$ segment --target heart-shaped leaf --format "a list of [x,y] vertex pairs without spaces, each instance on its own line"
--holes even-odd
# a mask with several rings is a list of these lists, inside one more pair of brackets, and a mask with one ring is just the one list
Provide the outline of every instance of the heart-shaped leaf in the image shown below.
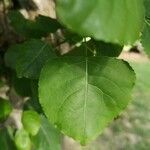
[[118,60],[114,58],[104,57],[63,57],[61,58],[53,59],[47,63],[43,69],[40,77],[39,86],[39,94],[40,102],[43,108],[45,113],[49,119],[51,123],[58,127],[62,132],[72,137],[83,145],[91,140],[97,136],[108,124],[115,117],[126,107],[128,103],[131,98],[131,90],[133,87],[135,79],[135,75],[131,67],[127,63],[122,60]]

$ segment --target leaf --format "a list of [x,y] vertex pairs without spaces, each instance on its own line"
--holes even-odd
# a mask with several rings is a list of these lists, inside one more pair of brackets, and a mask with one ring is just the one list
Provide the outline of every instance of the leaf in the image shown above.
[[30,80],[26,78],[17,78],[16,74],[15,73],[12,77],[12,84],[14,87],[17,93],[22,96],[25,97],[31,96],[31,92],[32,94],[31,89],[31,80]]
[[146,12],[145,10],[146,15],[145,13],[146,19],[150,19],[150,0],[144,0],[144,4]]
[[31,39],[23,43],[15,45],[9,48],[7,52],[6,51],[5,59],[6,65],[16,70],[17,74],[18,77],[20,78],[24,77],[29,78],[38,78],[40,73],[41,69],[45,63],[48,59],[56,57],[55,53],[53,51],[52,47],[47,43],[40,40]]
[[117,44],[107,43],[106,43],[102,41],[98,41],[93,40],[89,41],[88,46],[92,51],[92,49],[96,50],[96,54],[94,55],[99,56],[105,56],[114,57],[118,57],[120,54],[123,48],[124,47]]
[[90,1],[84,0],[57,0],[56,4],[58,17],[62,23],[72,30],[84,36],[89,36],[94,38],[98,40],[102,40],[106,42],[109,42],[121,44],[131,44],[135,42],[139,37],[141,29],[142,29],[144,17],[144,9],[143,0],[113,0],[109,1],[105,0],[94,0]]
[[64,29],[63,32],[65,38],[65,42],[66,41],[71,44],[73,45],[78,43],[82,41],[83,39],[84,38],[79,35],[75,33],[73,33],[69,31],[66,29]]
[[150,58],[150,1],[148,0],[144,0],[145,8],[146,12],[145,10],[145,25],[142,33],[141,40],[143,46],[145,51]]
[[38,80],[31,80],[30,89],[31,87],[31,93],[30,97],[24,104],[23,110],[30,110],[28,109],[33,110],[34,110],[40,114],[43,114],[43,111],[41,106],[39,102],[38,93]]
[[116,44],[106,43],[102,41],[96,41],[92,39],[93,40],[91,40],[87,42],[83,42],[81,46],[77,47],[76,46],[73,50],[66,54],[66,56],[86,56],[86,50],[88,51],[87,54],[89,56],[104,56],[115,57],[119,56],[119,55],[121,52],[123,48],[122,46]]
[[18,150],[31,150],[31,143],[29,135],[26,130],[22,129],[21,129],[17,130],[17,131],[15,135],[15,143]]
[[7,132],[7,128],[0,128],[0,149],[3,150],[16,150],[15,146],[9,135],[8,130]]
[[145,24],[144,31],[143,29],[142,38],[141,36],[142,41],[141,41],[145,51],[150,58],[150,22],[147,21]]
[[88,48],[88,43],[83,42],[80,46],[75,46],[72,50],[67,53],[61,56],[66,56],[64,57],[69,56],[87,56],[85,55],[90,56],[94,56],[95,52],[96,53],[95,49],[93,50],[92,48],[91,50],[89,46]]
[[50,33],[54,33],[55,32],[60,28],[62,28],[62,27],[58,22],[57,20],[52,18],[40,15],[33,20],[25,19],[23,15],[20,12],[16,11],[10,11],[8,14],[8,16],[11,22],[11,24],[17,32],[19,34],[28,38],[40,38],[46,36]]
[[43,113],[43,111],[39,102],[38,91],[38,80],[32,80],[31,85],[32,94],[30,102],[31,102],[31,104],[38,113]]
[[9,117],[8,116],[11,112],[12,111],[12,107],[9,101],[2,98],[0,98],[0,120],[3,120],[7,118],[5,117]]
[[56,126],[64,133],[78,141],[83,145],[87,143],[97,136],[113,119],[115,117],[126,107],[128,103],[131,98],[131,91],[133,87],[135,80],[135,76],[134,72],[130,66],[125,61],[107,57],[63,57],[49,61],[44,67],[41,73],[39,81],[39,96],[40,102],[46,115],[51,123]]
[[44,116],[41,116],[41,127],[37,135],[33,137],[32,136],[33,148],[35,150],[59,150],[61,149],[60,146],[61,148],[60,143],[60,134],[48,121]]
[[24,127],[25,130],[29,132],[28,133],[32,135],[33,136],[34,136],[38,133],[40,126],[40,118],[37,112],[36,112],[32,110],[27,110],[29,111],[24,111],[22,115],[22,123]]

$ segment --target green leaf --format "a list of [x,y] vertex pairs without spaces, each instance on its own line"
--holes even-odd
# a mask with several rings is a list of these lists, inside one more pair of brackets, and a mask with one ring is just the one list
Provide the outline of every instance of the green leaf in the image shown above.
[[2,98],[0,98],[0,120],[6,119],[7,116],[8,118],[8,116],[11,112],[12,111],[12,107],[9,101]]
[[61,148],[60,143],[60,134],[48,121],[44,116],[41,116],[41,127],[37,135],[33,137],[32,136],[33,149],[36,150],[59,150],[61,149],[60,146]]
[[141,41],[145,51],[148,55],[150,58],[150,22],[147,21],[145,24],[144,31],[143,29],[142,38],[141,36],[142,41]]
[[131,44],[135,42],[139,37],[141,29],[142,29],[144,17],[144,7],[143,0],[110,0],[112,1],[104,0],[94,0],[90,1],[84,0],[57,0],[56,4],[58,17],[62,23],[72,30],[84,36],[89,36],[99,40],[102,40],[106,42],[110,42],[122,44]]
[[39,102],[38,91],[38,80],[32,80],[31,85],[32,95],[30,100],[31,104],[37,112],[42,113],[43,113],[43,111]]
[[6,65],[16,70],[17,74],[18,77],[20,78],[24,77],[29,78],[38,78],[40,73],[41,69],[45,63],[48,59],[56,57],[55,53],[53,51],[52,47],[47,43],[40,40],[31,39],[21,44],[13,45],[15,46],[10,47],[6,53],[5,58]]
[[145,8],[146,12],[145,10],[145,25],[142,33],[141,40],[143,46],[145,51],[150,58],[150,0],[144,0]]
[[8,134],[7,128],[0,128],[0,150],[16,150],[15,146],[11,138],[10,137],[9,132]]
[[31,92],[32,94],[31,89],[31,80],[30,80],[26,78],[17,78],[16,74],[14,74],[12,78],[12,84],[14,87],[17,93],[22,96],[25,97],[31,96]]
[[106,43],[102,41],[98,41],[93,40],[89,41],[89,42],[87,46],[92,50],[93,48],[96,52],[95,56],[105,56],[114,57],[118,57],[120,54],[123,48],[124,47],[117,44],[107,43]]
[[28,111],[24,111],[22,115],[22,122],[25,130],[29,132],[28,133],[32,135],[33,136],[34,136],[38,133],[40,126],[40,118],[37,112],[30,110]]
[[61,56],[66,56],[64,57],[69,56],[87,56],[85,55],[90,56],[94,56],[94,55],[96,52],[95,48],[94,50],[89,47],[88,44],[89,43],[84,42],[79,46],[75,46],[72,50],[67,53]]
[[23,129],[19,129],[19,131],[18,129],[15,135],[15,143],[18,150],[31,150],[31,141],[29,135],[26,130]]
[[145,10],[145,13],[146,19],[150,19],[150,0],[144,0],[144,4],[146,12]]
[[90,141],[101,133],[102,131],[113,119],[115,117],[126,107],[128,103],[131,98],[131,91],[133,87],[135,80],[135,76],[134,72],[127,62],[113,58],[105,57],[63,57],[49,61],[44,67],[41,73],[39,83],[39,99],[44,111],[51,123],[56,126],[64,133],[78,141],[83,145]]
[[116,44],[106,43],[102,41],[96,41],[92,39],[93,40],[91,40],[87,42],[83,42],[81,46],[77,47],[76,47],[64,56],[86,56],[86,50],[87,52],[87,56],[104,56],[115,57],[119,56],[119,55],[121,52],[123,48],[122,46]]
[[24,104],[24,105],[23,109],[26,110],[34,110],[40,114],[44,113],[43,112],[42,108],[39,102],[38,93],[38,80],[31,80],[31,85],[30,83],[31,88],[30,86],[31,90],[31,94],[30,97]]
[[65,38],[65,42],[66,41],[69,43],[73,45],[78,43],[82,41],[83,39],[83,37],[75,33],[73,33],[69,31],[66,29],[64,29],[63,32]]
[[44,36],[46,36],[50,33],[54,33],[55,32],[60,28],[62,28],[62,26],[58,23],[56,19],[52,19],[52,18],[40,15],[33,20],[25,19],[23,15],[20,12],[16,11],[10,11],[8,14],[8,16],[11,22],[11,24],[17,32],[19,34],[28,38],[40,38]]

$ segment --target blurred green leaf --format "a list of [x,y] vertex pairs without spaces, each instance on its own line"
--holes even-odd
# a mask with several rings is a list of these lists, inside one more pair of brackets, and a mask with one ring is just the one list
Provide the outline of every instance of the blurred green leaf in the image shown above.
[[81,42],[83,39],[83,37],[79,35],[68,30],[62,30],[65,32],[63,32],[65,39],[65,41],[73,45],[79,43],[77,42]]
[[89,41],[87,45],[90,50],[95,50],[96,52],[95,56],[105,56],[114,57],[118,57],[121,52],[123,48],[124,47],[117,44],[107,43],[106,43],[102,41],[96,41],[92,39],[92,40]]
[[47,119],[43,116],[41,116],[41,126],[39,131],[37,135],[33,137],[32,136],[33,149],[36,150],[61,150],[60,139],[60,132],[51,125]]
[[17,74],[13,74],[12,81],[12,85],[13,85],[15,89],[18,94],[24,97],[27,97],[32,95],[31,88],[31,80],[26,78],[19,78],[15,75]]
[[5,117],[9,117],[8,116],[11,112],[12,111],[12,107],[9,101],[2,98],[0,98],[0,120],[3,120],[7,118]]
[[24,127],[25,130],[29,132],[28,133],[32,135],[33,136],[34,136],[38,133],[40,126],[40,119],[39,115],[36,111],[30,110],[26,111],[24,111],[22,115],[22,123]]
[[32,80],[31,83],[31,87],[32,95],[30,100],[32,105],[37,112],[42,113],[43,113],[43,111],[39,102],[38,91],[38,80]]
[[145,12],[146,19],[149,19],[150,21],[150,0],[144,0]]
[[150,58],[150,22],[147,21],[145,24],[141,39],[143,40],[141,41],[145,51]]
[[7,128],[4,128],[0,129],[0,150],[16,150],[16,148],[12,140],[9,135],[9,132],[8,134]]
[[42,107],[41,106],[39,102],[38,93],[38,80],[31,80],[30,86],[31,90],[31,94],[29,98],[24,104],[24,108],[22,109],[27,110],[34,110],[41,114],[42,113],[43,113]]
[[23,129],[19,129],[16,131],[15,138],[15,145],[16,143],[17,150],[31,150],[31,141],[29,135],[27,131]]
[[23,15],[20,12],[16,11],[10,11],[8,14],[8,16],[11,22],[12,27],[13,26],[17,33],[28,38],[40,38],[46,36],[50,33],[54,33],[55,32],[60,28],[62,28],[62,27],[58,22],[57,20],[52,18],[40,15],[33,20],[25,19]]
[[142,33],[141,40],[143,46],[145,51],[150,58],[150,0],[144,0],[145,6],[145,11],[146,9],[145,14],[145,25]]
[[84,0],[57,0],[56,5],[57,14],[60,21],[70,29],[76,32],[80,35],[86,36],[88,37],[92,37],[98,40],[102,40],[106,42],[109,42],[121,44],[121,45],[126,44],[133,44],[138,38],[139,40],[140,31],[142,30],[144,17],[144,7],[143,0],[110,0],[112,1],[104,0],[94,0],[90,1]]
[[32,39],[20,44],[17,44],[9,48],[5,55],[5,61],[7,66],[13,68],[11,69],[15,69],[19,78],[25,77],[28,78],[38,78],[41,70],[43,66],[49,58],[50,59],[56,57],[52,47],[47,43],[40,40]]
[[119,56],[119,55],[121,52],[123,48],[122,46],[116,44],[106,43],[102,41],[96,41],[92,39],[93,40],[89,40],[91,41],[81,43],[81,44],[78,48],[77,46],[72,50],[63,56],[87,56],[85,55],[90,56],[104,56],[115,57]]

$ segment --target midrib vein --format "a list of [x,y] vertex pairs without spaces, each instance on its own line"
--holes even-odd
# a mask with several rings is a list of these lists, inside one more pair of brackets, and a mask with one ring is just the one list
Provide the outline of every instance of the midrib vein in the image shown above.
[[85,137],[86,135],[86,111],[87,103],[88,89],[88,59],[86,56],[85,64],[86,68],[85,73],[85,89],[84,102],[84,138],[87,138]]

